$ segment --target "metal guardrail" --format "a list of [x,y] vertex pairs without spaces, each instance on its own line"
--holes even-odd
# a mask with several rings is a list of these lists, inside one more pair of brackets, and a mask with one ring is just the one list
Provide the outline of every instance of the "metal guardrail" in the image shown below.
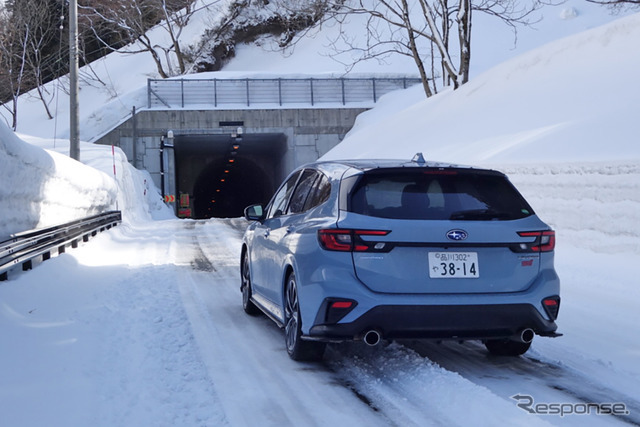
[[315,106],[319,104],[335,104],[342,105],[367,103],[372,105],[383,95],[391,91],[403,89],[421,82],[420,78],[410,77],[400,78],[342,78],[256,79],[252,78],[236,79],[148,79],[148,108],[183,108],[187,106],[202,106],[206,107],[235,106],[275,105],[282,106],[286,104],[299,104]]
[[28,231],[13,235],[7,240],[0,242],[0,281],[7,280],[9,270],[18,265],[22,264],[23,271],[30,270],[34,259],[41,256],[43,260],[50,259],[52,251],[57,250],[59,254],[65,252],[66,246],[70,244],[73,248],[77,247],[79,240],[88,241],[90,236],[94,236],[99,232],[107,230],[121,222],[121,211],[113,211],[60,225],[44,229]]

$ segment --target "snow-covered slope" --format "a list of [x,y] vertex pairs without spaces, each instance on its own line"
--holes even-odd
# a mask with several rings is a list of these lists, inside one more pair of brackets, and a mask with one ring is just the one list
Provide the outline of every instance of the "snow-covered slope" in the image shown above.
[[[589,29],[617,19],[602,7],[580,0],[569,0],[558,6],[547,6],[533,17],[534,26],[519,28],[516,39],[510,28],[494,18],[478,13],[474,17],[473,50],[471,72],[474,77],[497,64],[522,53],[562,37]],[[159,77],[156,67],[149,53],[131,54],[118,52],[94,62],[91,68],[85,66],[80,74],[88,78],[80,87],[81,140],[90,141],[111,129],[130,114],[133,107],[142,108],[146,106],[146,80]],[[343,75],[346,71],[344,64],[349,62],[350,53],[336,57],[330,44],[339,29],[335,24],[328,23],[313,31],[299,43],[283,52],[276,49],[272,40],[260,38],[260,44],[237,46],[236,55],[222,71],[209,76],[246,76],[254,73],[276,75],[304,74]],[[23,95],[19,102],[18,132],[47,139],[68,138],[69,99],[62,87],[68,85],[63,79],[46,84],[45,90],[50,100],[54,118],[49,120],[35,93]],[[213,2],[207,0],[199,0],[197,6],[198,12],[191,17],[189,27],[183,32],[182,41],[184,45],[195,45],[210,23],[219,19],[221,10],[229,1]],[[382,61],[372,60],[361,62],[352,70],[356,73],[417,74],[413,61],[408,57],[396,55],[387,57]],[[344,30],[348,39],[363,34],[364,17],[352,17]],[[148,33],[155,44],[167,44],[166,33],[160,27]],[[6,111],[0,108],[0,115],[10,122]]]
[[461,163],[514,163],[623,160],[640,160],[640,144],[636,143],[640,130],[640,122],[636,118],[636,103],[640,96],[640,86],[637,82],[636,71],[640,65],[640,56],[630,54],[640,42],[640,13],[595,29],[556,41],[507,61],[477,77],[456,91],[448,91],[420,102],[399,93],[384,97],[377,108],[360,116],[354,128],[340,145],[323,157],[329,159],[357,156],[361,158],[394,157],[409,158],[419,151],[424,153],[429,159]]

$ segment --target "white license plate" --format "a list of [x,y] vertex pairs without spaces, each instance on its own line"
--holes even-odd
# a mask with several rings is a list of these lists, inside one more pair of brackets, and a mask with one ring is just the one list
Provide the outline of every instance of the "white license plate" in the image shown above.
[[476,252],[428,252],[429,270],[429,278],[479,278],[479,272],[478,257]]

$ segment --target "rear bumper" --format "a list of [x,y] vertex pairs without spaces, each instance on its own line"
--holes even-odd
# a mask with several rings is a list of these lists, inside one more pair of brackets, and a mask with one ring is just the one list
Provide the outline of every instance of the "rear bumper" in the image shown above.
[[524,329],[531,328],[539,335],[554,336],[557,328],[555,322],[545,319],[533,305],[524,304],[468,305],[387,305],[374,307],[350,323],[316,324],[310,330],[307,339],[332,341],[339,341],[359,339],[368,331],[375,329],[386,339],[406,338],[437,339],[489,339],[513,337]]

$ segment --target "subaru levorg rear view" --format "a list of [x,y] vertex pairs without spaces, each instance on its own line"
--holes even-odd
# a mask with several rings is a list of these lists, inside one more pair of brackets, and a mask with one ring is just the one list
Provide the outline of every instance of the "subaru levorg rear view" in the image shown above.
[[560,302],[558,277],[552,265],[556,233],[536,216],[532,208],[504,175],[497,171],[417,161],[360,161],[315,162],[295,170],[283,183],[267,206],[254,205],[245,209],[245,216],[252,221],[244,234],[241,258],[241,286],[244,310],[251,315],[262,311],[285,330],[285,341],[288,353],[295,360],[321,359],[326,342],[359,340],[373,346],[383,339],[420,338],[429,339],[482,340],[491,354],[520,355],[527,351],[535,335],[558,337],[556,323]]

